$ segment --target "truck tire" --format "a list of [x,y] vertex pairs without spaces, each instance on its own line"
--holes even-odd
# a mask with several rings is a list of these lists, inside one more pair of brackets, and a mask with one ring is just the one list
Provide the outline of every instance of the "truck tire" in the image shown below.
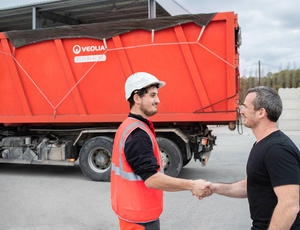
[[90,139],[85,142],[82,147],[80,151],[79,162],[80,167],[83,174],[92,180],[97,181],[110,181],[111,162],[112,158],[113,143],[113,139],[107,137],[99,136]]
[[164,168],[164,172],[165,174],[173,177],[177,177],[179,174],[182,168],[183,164],[182,156],[180,151],[177,145],[172,141],[166,138],[162,137],[158,137],[157,140],[160,150],[163,161]]

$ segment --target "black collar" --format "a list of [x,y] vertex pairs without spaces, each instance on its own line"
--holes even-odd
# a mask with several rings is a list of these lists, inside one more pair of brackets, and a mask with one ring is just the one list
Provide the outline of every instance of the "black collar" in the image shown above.
[[149,129],[150,127],[149,121],[140,115],[131,113],[129,113],[128,117],[131,117],[139,120],[143,122],[148,125]]

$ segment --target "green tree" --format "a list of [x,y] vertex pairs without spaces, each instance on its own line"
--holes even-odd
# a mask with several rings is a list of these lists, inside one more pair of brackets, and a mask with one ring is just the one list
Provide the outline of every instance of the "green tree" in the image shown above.
[[[272,72],[267,73],[267,75],[262,77],[260,83],[261,81],[261,85],[268,86],[274,88],[276,91],[280,88],[287,88],[291,87],[296,88],[300,87],[300,69],[296,69],[290,70],[288,65],[288,67],[286,70],[282,70],[276,73],[270,73]],[[248,89],[257,86],[259,81],[258,82],[258,77],[251,76],[247,77],[244,76],[240,78],[240,99],[242,102]]]

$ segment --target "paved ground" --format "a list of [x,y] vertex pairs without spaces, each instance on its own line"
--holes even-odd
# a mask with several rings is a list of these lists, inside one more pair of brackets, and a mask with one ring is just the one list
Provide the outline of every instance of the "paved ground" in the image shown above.
[[[110,207],[110,184],[90,181],[83,176],[78,167],[35,166],[0,164],[0,230],[104,230],[117,229],[117,221]],[[178,192],[176,193],[165,193],[165,209],[161,217],[161,224],[162,230],[192,230],[196,229],[213,230],[219,229],[226,230],[238,229],[240,230],[249,229],[250,222],[247,199],[234,199],[214,195],[201,201],[199,201],[188,192]],[[192,179],[201,178],[212,181],[234,182],[245,178],[245,166],[250,148],[254,140],[253,135],[247,129],[241,137],[236,131],[232,132],[223,127],[214,129],[218,137],[216,146],[206,168],[202,168],[198,162],[191,161],[182,171],[180,177]],[[288,133],[300,148],[300,131]]]

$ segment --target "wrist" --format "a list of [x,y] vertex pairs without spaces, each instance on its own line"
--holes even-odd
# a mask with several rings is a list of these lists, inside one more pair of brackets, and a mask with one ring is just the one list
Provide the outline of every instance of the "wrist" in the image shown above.
[[188,190],[192,191],[192,190],[196,184],[197,183],[193,180],[188,180]]
[[210,187],[212,192],[215,193],[217,192],[217,187],[218,187],[217,183],[211,183],[211,186]]

